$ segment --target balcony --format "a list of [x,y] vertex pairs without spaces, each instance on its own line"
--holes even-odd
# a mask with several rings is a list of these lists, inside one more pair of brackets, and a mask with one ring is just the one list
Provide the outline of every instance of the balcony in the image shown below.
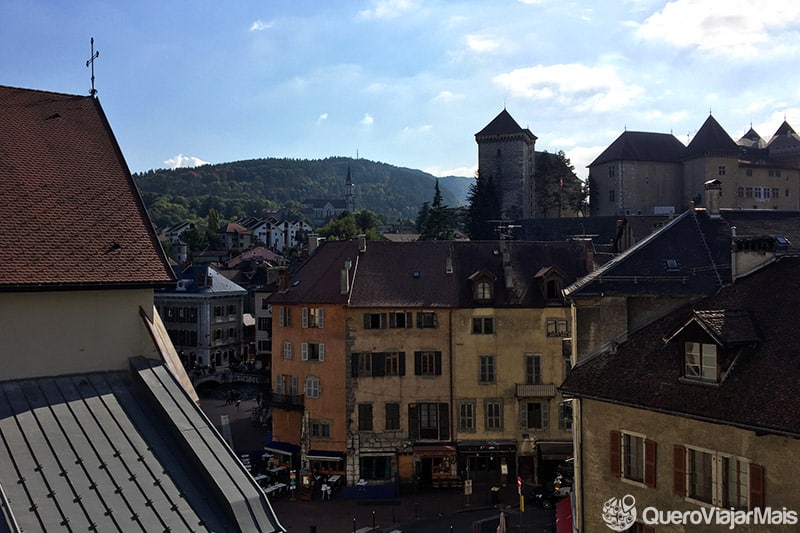
[[516,384],[516,398],[551,398],[556,396],[556,385],[551,383],[552,384]]
[[271,399],[271,404],[273,408],[292,411],[293,410],[297,410],[302,411],[304,408],[304,395],[291,395],[275,393],[273,391]]

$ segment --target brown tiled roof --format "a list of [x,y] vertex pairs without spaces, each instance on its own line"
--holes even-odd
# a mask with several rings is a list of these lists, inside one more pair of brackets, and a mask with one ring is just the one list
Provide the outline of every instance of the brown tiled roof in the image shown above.
[[0,86],[0,182],[3,188],[3,200],[0,204],[0,262],[3,266],[0,290],[27,290],[39,288],[102,286],[149,286],[173,281],[171,271],[155,235],[121,152],[99,103],[95,98]]
[[[602,353],[588,358],[574,368],[560,388],[563,393],[706,420],[710,420],[770,432],[800,435],[800,359],[797,348],[800,344],[800,330],[797,326],[797,310],[800,306],[800,258],[784,257],[779,260],[727,286],[691,307],[685,307],[633,334],[612,353]],[[723,335],[752,336],[754,332],[748,328],[758,328],[758,341],[754,348],[743,351],[725,379],[718,387],[710,387],[681,380],[683,365],[683,344],[674,342],[665,343],[695,312],[706,317],[718,315],[720,309],[736,317],[738,333],[728,333],[722,328]],[[742,325],[743,312],[737,310],[747,310],[752,325]]]
[[[339,303],[355,307],[478,307],[473,297],[470,276],[479,270],[495,278],[493,307],[518,306],[540,307],[545,305],[544,296],[534,275],[542,268],[555,267],[566,276],[565,285],[586,274],[585,245],[576,242],[476,241],[426,241],[406,242],[368,241],[365,252],[360,253],[356,242],[333,241],[324,243],[293,277],[287,291],[273,295],[271,302]],[[349,295],[341,295],[341,271],[347,259],[352,264],[349,279],[353,289]],[[506,279],[513,280],[514,291],[510,290]],[[504,267],[504,254],[510,259],[509,264]]]

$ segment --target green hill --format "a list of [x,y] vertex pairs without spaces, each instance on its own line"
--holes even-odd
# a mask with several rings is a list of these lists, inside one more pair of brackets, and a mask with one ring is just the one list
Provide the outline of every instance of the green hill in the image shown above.
[[[263,216],[268,212],[284,207],[298,207],[305,199],[343,199],[345,180],[349,166],[355,187],[355,199],[356,211],[371,210],[386,222],[416,218],[421,205],[433,199],[435,177],[425,172],[362,159],[333,157],[317,160],[267,158],[168,170],[153,170],[133,175],[155,227],[159,228],[206,216],[210,208],[216,209],[225,220],[250,216]],[[444,203],[452,208],[464,204],[464,178],[448,177],[440,182]]]

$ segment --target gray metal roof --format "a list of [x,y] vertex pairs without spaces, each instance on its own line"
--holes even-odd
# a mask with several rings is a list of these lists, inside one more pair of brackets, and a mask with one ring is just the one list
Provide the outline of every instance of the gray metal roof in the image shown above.
[[193,403],[162,364],[142,358],[132,359],[133,372],[108,372],[0,382],[0,531],[82,530],[87,531],[283,531],[261,489],[256,484],[198,407]]

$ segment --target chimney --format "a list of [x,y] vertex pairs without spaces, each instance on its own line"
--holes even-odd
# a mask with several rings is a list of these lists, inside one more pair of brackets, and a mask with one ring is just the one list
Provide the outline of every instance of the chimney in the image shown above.
[[352,261],[348,258],[344,263],[343,269],[341,270],[340,285],[340,294],[344,295],[348,294],[350,288],[349,271],[352,265]]
[[310,233],[308,236],[308,251],[310,256],[314,254],[319,245],[319,235],[315,233]]
[[711,179],[713,180],[706,181],[704,185],[706,193],[706,200],[707,210],[710,218],[720,218],[720,206],[722,191],[722,184],[720,180],[716,179]]
[[453,253],[454,253],[452,245],[452,243],[448,248],[446,260],[446,274],[452,274],[454,270],[453,269]]
[[359,242],[359,252],[361,253],[365,253],[366,251],[366,244],[367,240],[365,234],[362,234],[358,236]]
[[278,269],[278,292],[286,292],[288,289],[289,274],[288,269],[284,268]]

